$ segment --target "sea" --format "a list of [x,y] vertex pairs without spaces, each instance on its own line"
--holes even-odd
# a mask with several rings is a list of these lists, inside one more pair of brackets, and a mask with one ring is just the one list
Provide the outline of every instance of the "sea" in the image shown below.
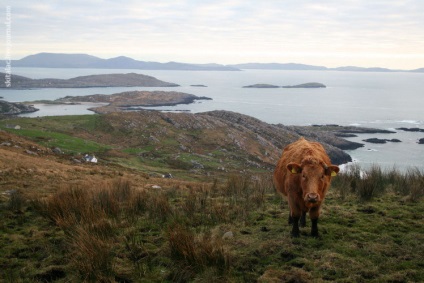
[[[110,94],[134,90],[145,90],[178,91],[212,98],[212,100],[200,100],[193,104],[150,108],[163,111],[184,111],[195,113],[217,110],[225,110],[237,112],[255,117],[267,123],[290,125],[338,124],[344,126],[350,125],[391,130],[397,132],[393,134],[361,134],[348,140],[364,143],[365,147],[347,151],[356,163],[364,169],[376,165],[389,170],[395,168],[401,171],[416,170],[424,171],[424,144],[418,144],[418,140],[424,137],[424,132],[409,132],[396,129],[401,127],[424,129],[424,73],[400,72],[371,72],[276,70],[208,71],[131,70],[123,69],[67,69],[45,68],[12,68],[13,74],[34,78],[59,78],[66,79],[78,76],[112,73],[137,73],[152,76],[161,80],[179,84],[180,87],[161,88],[135,87],[26,89],[22,90],[0,89],[0,97],[6,101],[17,102],[41,100],[52,100],[67,96],[77,96],[95,94]],[[27,117],[59,115],[93,114],[89,109],[94,104],[68,105],[54,105],[34,104],[40,111],[21,115]],[[326,88],[309,89],[295,88],[242,88],[251,84],[293,85],[308,82],[317,82],[325,84]],[[387,139],[400,139],[400,143],[373,144],[362,141],[372,137]],[[204,87],[192,85],[204,85]]]

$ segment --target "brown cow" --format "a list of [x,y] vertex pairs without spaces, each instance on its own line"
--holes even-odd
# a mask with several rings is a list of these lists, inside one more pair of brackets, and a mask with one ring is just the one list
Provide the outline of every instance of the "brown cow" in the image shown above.
[[299,219],[301,227],[305,227],[306,222],[305,218],[308,211],[312,224],[311,235],[317,237],[318,235],[318,228],[317,224],[320,213],[320,207],[324,199],[330,184],[331,177],[336,175],[339,171],[339,167],[332,164],[322,145],[316,142],[310,142],[301,137],[299,140],[285,147],[281,157],[274,171],[274,183],[276,190],[287,197],[290,210],[289,219],[289,224],[293,225],[291,233],[293,237],[298,237],[300,232],[299,229]]

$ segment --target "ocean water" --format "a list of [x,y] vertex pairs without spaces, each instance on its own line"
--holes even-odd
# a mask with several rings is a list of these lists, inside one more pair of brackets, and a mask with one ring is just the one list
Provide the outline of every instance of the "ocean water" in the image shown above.
[[[128,73],[133,72],[149,75],[165,81],[176,83],[181,87],[165,88],[143,88],[139,87],[123,88],[46,89],[15,90],[7,89],[0,90],[0,94],[5,100],[17,102],[46,99],[51,100],[69,95],[108,94],[131,90],[150,90],[179,91],[212,98],[210,101],[199,101],[193,104],[152,108],[167,111],[178,111],[185,110],[194,113],[216,110],[229,110],[249,115],[269,123],[291,125],[331,124],[353,125],[395,130],[397,134],[379,134],[367,135],[363,134],[349,140],[365,143],[365,147],[348,152],[363,168],[376,164],[389,168],[395,167],[404,170],[414,167],[424,170],[424,145],[417,144],[418,139],[424,138],[424,133],[399,131],[394,129],[401,127],[413,127],[424,128],[424,74],[400,72],[392,73],[344,72],[336,71],[293,71],[271,70],[246,70],[238,72],[222,71],[166,71],[142,70],[73,69],[21,68],[13,68],[14,74],[35,78],[69,78],[77,76],[106,73]],[[41,111],[23,115],[31,117],[51,115],[87,114],[91,112],[86,109],[94,105],[57,106],[47,105],[35,105]],[[260,89],[242,88],[243,86],[260,83],[279,85],[293,85],[308,82],[322,82],[328,87],[323,89]],[[402,143],[372,144],[361,141],[370,137],[393,139],[397,137]],[[194,87],[190,85],[202,84],[208,87]]]

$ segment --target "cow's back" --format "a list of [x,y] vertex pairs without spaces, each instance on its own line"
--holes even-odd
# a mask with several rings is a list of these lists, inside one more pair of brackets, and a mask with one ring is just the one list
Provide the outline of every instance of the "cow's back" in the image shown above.
[[[310,142],[306,140],[303,137],[295,142],[290,144],[284,148],[282,155],[275,169],[273,178],[275,187],[277,191],[287,196],[287,193],[285,185],[290,172],[287,169],[287,165],[291,162],[295,162],[301,164],[303,159],[306,157],[311,157],[322,161],[327,164],[330,164],[331,162],[329,158],[321,144],[316,142]],[[298,180],[297,178],[292,180],[294,181]]]

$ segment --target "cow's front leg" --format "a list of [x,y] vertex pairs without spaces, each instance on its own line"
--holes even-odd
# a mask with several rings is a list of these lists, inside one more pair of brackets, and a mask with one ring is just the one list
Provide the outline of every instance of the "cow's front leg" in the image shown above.
[[311,236],[316,237],[318,237],[319,236],[318,227],[319,211],[319,208],[312,208],[310,212],[310,216],[312,224],[311,231]]
[[289,211],[288,224],[291,225],[293,224],[293,219]]
[[306,225],[306,212],[304,211],[302,211],[302,214],[300,220],[300,227],[305,227]]
[[298,216],[292,216],[293,224],[291,225],[293,225],[291,233],[292,237],[299,237],[300,235],[299,225],[299,221],[300,217]]

